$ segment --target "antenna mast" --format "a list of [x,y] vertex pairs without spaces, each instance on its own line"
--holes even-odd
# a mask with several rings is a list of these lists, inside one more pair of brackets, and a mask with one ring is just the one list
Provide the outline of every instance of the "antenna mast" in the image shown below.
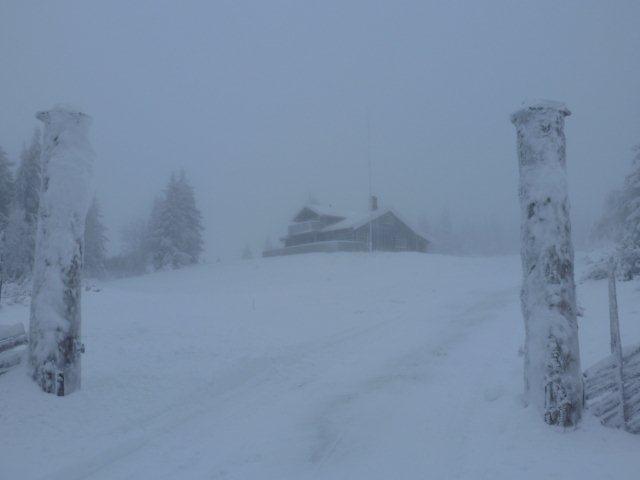
[[[371,141],[370,114],[368,106],[366,112],[366,156],[368,168],[368,206],[370,211],[373,212],[372,187],[372,167],[370,141]],[[373,253],[373,214],[371,213],[371,219],[369,223],[369,252]]]

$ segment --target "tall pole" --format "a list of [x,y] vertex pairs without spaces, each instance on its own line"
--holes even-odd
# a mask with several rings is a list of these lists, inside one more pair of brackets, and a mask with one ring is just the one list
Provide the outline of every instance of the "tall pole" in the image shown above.
[[615,264],[613,260],[610,260],[608,276],[609,309],[610,317],[610,346],[612,354],[617,354],[621,349],[621,339],[619,327],[619,320],[615,274]]
[[517,129],[517,148],[519,157],[521,222],[521,253],[523,277],[521,296],[522,309],[525,325],[525,398],[539,409],[546,423],[566,427],[576,425],[582,415],[583,391],[577,327],[574,270],[574,253],[572,244],[566,169],[566,142],[564,132],[564,119],[571,113],[562,103],[548,101],[540,101],[528,105],[513,114],[510,119]]
[[619,413],[623,426],[626,430],[627,424],[627,412],[625,404],[624,371],[623,373],[624,363],[619,325],[619,321],[615,274],[615,261],[610,260],[608,280],[610,324],[610,332],[611,352],[614,357],[616,368],[616,372],[618,387],[618,391],[620,396]]
[[367,106],[366,115],[366,156],[368,168],[368,202],[371,218],[369,225],[369,252],[373,253],[373,219],[372,178],[372,165],[370,147],[371,138],[370,127],[370,114],[369,109]]
[[4,262],[3,249],[4,251],[4,233],[3,231],[1,235],[0,233],[0,307],[1,305],[2,298],[3,280],[4,276],[3,272],[4,272],[3,266]]

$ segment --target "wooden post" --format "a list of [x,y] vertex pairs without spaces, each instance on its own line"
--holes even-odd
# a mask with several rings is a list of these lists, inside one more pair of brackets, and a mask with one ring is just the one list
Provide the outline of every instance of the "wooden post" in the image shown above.
[[616,287],[615,272],[615,264],[611,260],[608,275],[609,306],[610,320],[610,346],[612,354],[616,354],[620,351],[621,353],[621,340],[619,326],[619,322]]
[[31,309],[29,355],[33,378],[45,392],[62,396],[67,395],[80,388],[81,376],[81,366],[80,355],[83,350],[81,339],[81,291],[85,220],[91,197],[91,178],[94,154],[88,139],[90,117],[76,110],[60,105],[49,111],[38,113],[37,118],[45,123],[42,157],[43,178],[38,217]]
[[4,255],[3,253],[4,249],[5,233],[4,230],[0,236],[0,307],[1,305],[3,288],[4,276]]
[[513,114],[511,120],[517,130],[517,143],[520,179],[521,233],[521,251],[523,278],[521,297],[526,336],[525,341],[525,397],[539,409],[546,423],[565,427],[576,425],[582,415],[583,391],[577,328],[574,274],[574,254],[572,245],[566,170],[564,120],[571,112],[559,102],[539,101],[528,105]]
[[619,324],[615,272],[615,264],[612,259],[610,265],[608,279],[609,305],[610,321],[610,344],[611,352],[615,360],[617,383],[619,395],[619,412],[623,428],[627,429],[627,417],[623,370],[624,364]]

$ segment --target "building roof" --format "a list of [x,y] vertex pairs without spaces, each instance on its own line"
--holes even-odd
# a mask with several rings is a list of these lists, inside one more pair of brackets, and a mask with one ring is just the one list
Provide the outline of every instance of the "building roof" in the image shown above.
[[330,216],[334,217],[345,218],[352,214],[351,212],[342,211],[336,208],[332,205],[308,204],[299,210],[296,216],[305,209],[311,210],[313,212],[321,216]]
[[324,227],[321,231],[332,231],[352,228],[356,229],[391,211],[389,208],[385,208],[372,211],[354,214],[353,214],[336,223]]
[[307,204],[298,211],[296,218],[303,210],[307,209],[321,216],[329,216],[343,219],[339,221],[326,226],[318,231],[327,232],[348,229],[357,229],[386,214],[391,213],[415,233],[424,238],[415,227],[394,209],[389,207],[378,209],[374,211],[360,212],[355,212],[340,210],[331,205]]
[[423,238],[425,237],[409,222],[393,208],[387,207],[372,211],[352,215],[339,222],[324,227],[321,231],[323,232],[340,230],[345,229],[357,229],[365,225],[386,214],[390,213],[393,215],[403,223],[417,235]]

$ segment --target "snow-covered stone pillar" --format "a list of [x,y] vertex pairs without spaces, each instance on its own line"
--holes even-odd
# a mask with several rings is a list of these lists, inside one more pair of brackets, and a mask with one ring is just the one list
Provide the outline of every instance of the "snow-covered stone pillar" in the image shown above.
[[511,116],[511,121],[516,126],[520,176],[521,232],[521,254],[523,273],[522,308],[525,324],[525,391],[528,401],[539,408],[548,425],[574,426],[581,418],[583,395],[577,327],[574,275],[574,255],[571,237],[566,171],[564,118],[571,113],[562,103],[542,101],[529,104]]
[[45,124],[43,141],[42,160],[43,173],[36,242],[36,255],[34,267],[30,325],[30,361],[33,378],[45,392],[60,395],[67,395],[80,388],[81,369],[80,356],[82,345],[80,341],[81,313],[81,282],[85,219],[91,198],[91,182],[94,154],[88,139],[88,132],[91,121],[89,116],[68,107],[56,106],[52,110],[39,113],[35,116]]

